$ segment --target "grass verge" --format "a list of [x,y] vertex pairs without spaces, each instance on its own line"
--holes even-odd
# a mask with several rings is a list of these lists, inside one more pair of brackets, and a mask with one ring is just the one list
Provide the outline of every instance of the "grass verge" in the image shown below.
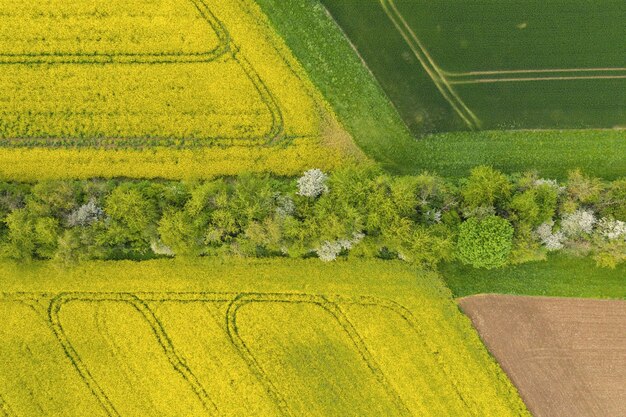
[[519,295],[598,298],[626,299],[626,267],[622,266],[614,270],[597,268],[592,260],[576,258],[563,255],[550,256],[547,262],[535,262],[493,270],[479,270],[456,263],[445,264],[439,269],[455,298],[484,293],[497,293]]

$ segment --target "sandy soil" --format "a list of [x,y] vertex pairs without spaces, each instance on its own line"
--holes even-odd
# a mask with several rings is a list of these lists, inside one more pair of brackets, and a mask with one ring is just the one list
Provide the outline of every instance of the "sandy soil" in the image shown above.
[[477,295],[458,300],[461,308],[471,319],[486,345],[516,386],[531,412],[537,417],[626,417],[626,301],[597,300],[497,295]]

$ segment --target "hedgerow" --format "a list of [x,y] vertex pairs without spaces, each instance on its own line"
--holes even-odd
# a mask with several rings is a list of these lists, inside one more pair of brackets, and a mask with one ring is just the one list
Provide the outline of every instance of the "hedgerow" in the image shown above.
[[41,181],[35,184],[0,183],[0,244],[2,256],[15,259],[53,259],[64,263],[92,259],[143,259],[165,256],[189,257],[212,256],[319,258],[324,262],[345,258],[370,258],[399,259],[426,268],[435,268],[441,261],[456,259],[475,266],[489,268],[544,259],[549,251],[561,251],[575,255],[593,257],[600,266],[614,267],[625,261],[626,234],[625,199],[620,198],[624,180],[607,183],[573,171],[568,182],[543,179],[533,172],[509,176],[487,167],[477,167],[465,181],[453,182],[429,173],[393,178],[374,166],[348,166],[328,174],[316,168],[298,178],[251,174],[200,181],[186,181],[109,179]]

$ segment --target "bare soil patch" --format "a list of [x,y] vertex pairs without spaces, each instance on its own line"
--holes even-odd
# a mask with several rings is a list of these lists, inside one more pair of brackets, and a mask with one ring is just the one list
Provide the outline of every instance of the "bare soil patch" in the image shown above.
[[479,295],[459,299],[459,306],[469,316],[488,348],[516,386],[531,412],[537,417],[597,417],[626,416],[626,301],[535,297],[500,295]]

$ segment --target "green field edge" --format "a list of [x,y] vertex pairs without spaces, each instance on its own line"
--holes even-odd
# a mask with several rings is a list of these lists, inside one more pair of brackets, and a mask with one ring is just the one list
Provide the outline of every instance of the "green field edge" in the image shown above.
[[319,1],[295,0],[282,1],[278,0],[255,0],[267,16],[276,33],[280,35],[307,72],[309,77],[329,103],[346,129],[353,137],[358,146],[369,156],[373,157],[387,169],[393,172],[403,172],[402,155],[411,151],[415,141],[400,116],[342,31]]
[[626,299],[626,266],[621,266],[615,269],[598,268],[591,259],[579,258],[568,255],[550,255],[547,261],[532,262],[520,265],[515,265],[493,270],[475,269],[455,262],[443,264],[439,270],[447,286],[451,290],[453,297],[458,298],[481,294],[498,294],[555,297],[612,299]]

